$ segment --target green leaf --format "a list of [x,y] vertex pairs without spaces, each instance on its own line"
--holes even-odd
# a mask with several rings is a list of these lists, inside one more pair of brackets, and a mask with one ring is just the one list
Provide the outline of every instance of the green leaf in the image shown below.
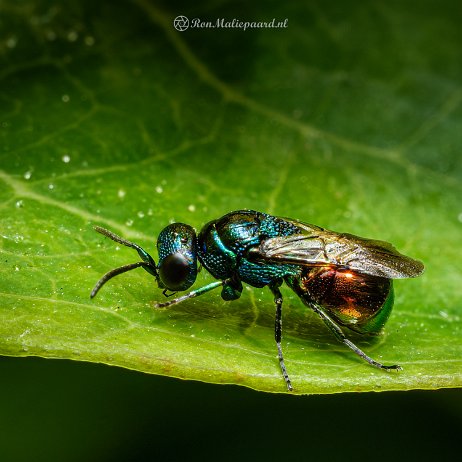
[[[368,354],[387,364],[402,364],[402,373],[388,373],[372,368],[340,344],[288,288],[283,288],[284,355],[296,393],[447,388],[462,385],[462,350],[460,241],[462,222],[461,189],[462,57],[459,1],[445,2],[445,7],[424,0],[417,9],[412,2],[375,3],[346,1],[297,3],[266,2],[239,12],[221,1],[173,9],[143,0],[124,3],[84,1],[53,5],[45,1],[2,2],[0,38],[0,182],[1,211],[0,352],[5,355],[63,358],[105,363],[147,372],[210,382],[239,384],[265,391],[284,392],[274,341],[274,305],[269,290],[246,287],[239,301],[223,302],[218,290],[161,311],[152,305],[165,299],[151,277],[141,269],[113,278],[92,301],[88,296],[95,282],[109,269],[138,260],[136,253],[93,232],[96,223],[140,244],[156,257],[156,235],[173,219],[198,227],[232,210],[248,208],[294,218],[339,231],[390,241],[402,252],[425,262],[426,273],[418,279],[397,281],[395,308],[383,334],[374,342],[353,338]],[[177,33],[172,20],[179,14],[212,22],[219,18],[255,21],[288,20],[286,28],[193,28]],[[203,269],[195,288],[214,280]]]

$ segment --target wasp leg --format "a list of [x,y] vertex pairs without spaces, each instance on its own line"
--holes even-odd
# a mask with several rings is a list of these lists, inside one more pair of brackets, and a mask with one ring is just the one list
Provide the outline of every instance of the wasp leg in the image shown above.
[[205,286],[199,288],[179,297],[169,301],[168,302],[158,303],[153,306],[156,308],[165,308],[170,306],[201,295],[216,288],[225,285],[230,281],[227,278],[226,280],[218,281],[213,282]]
[[349,340],[347,338],[341,329],[320,307],[315,304],[310,304],[312,309],[318,314],[327,326],[339,341],[343,343],[351,349],[355,353],[366,361],[373,366],[381,369],[390,370],[402,370],[402,367],[398,365],[389,365],[391,366],[384,365],[373,359],[367,355],[359,348],[355,344]]
[[239,299],[241,295],[243,288],[242,284],[239,278],[235,275],[230,278],[228,278],[227,282],[224,286],[222,291],[221,296],[225,301],[230,301]]
[[272,283],[269,287],[274,296],[274,301],[276,306],[275,323],[275,340],[277,345],[279,362],[283,377],[286,383],[288,391],[292,391],[293,389],[292,385],[285,366],[281,344],[282,336],[282,307],[283,299],[282,294],[279,288],[281,282],[275,282],[277,283]]

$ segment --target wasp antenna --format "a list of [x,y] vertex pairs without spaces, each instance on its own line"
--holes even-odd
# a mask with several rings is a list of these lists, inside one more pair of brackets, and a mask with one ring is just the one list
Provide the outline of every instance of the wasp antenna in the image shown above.
[[128,247],[135,249],[144,262],[148,265],[143,265],[144,269],[154,276],[158,282],[159,280],[157,266],[154,259],[150,255],[147,251],[145,251],[142,247],[135,243],[124,239],[111,231],[99,226],[94,226],[95,231],[107,237],[116,242]]
[[95,231],[107,237],[108,237],[114,241],[126,246],[129,247],[136,249],[140,247],[136,244],[130,241],[124,239],[111,231],[99,226],[94,226]]
[[96,284],[93,289],[90,295],[90,298],[94,298],[95,296],[104,284],[114,277],[118,275],[137,268],[142,267],[149,271],[150,268],[148,263],[144,262],[138,262],[131,264],[126,265],[114,269],[105,274]]

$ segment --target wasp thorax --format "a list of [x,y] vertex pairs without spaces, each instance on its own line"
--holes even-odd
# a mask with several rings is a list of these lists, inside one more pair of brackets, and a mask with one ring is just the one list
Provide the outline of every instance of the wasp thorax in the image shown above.
[[195,282],[197,274],[197,257],[196,252],[197,246],[197,242],[195,230],[191,226],[181,223],[173,223],[162,230],[159,235],[157,244],[159,256],[158,270],[160,279],[164,287],[173,291],[182,291],[188,289]]

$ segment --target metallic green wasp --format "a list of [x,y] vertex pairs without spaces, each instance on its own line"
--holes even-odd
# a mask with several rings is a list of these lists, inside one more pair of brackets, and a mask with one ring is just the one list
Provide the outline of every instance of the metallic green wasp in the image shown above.
[[244,283],[257,287],[269,287],[273,294],[276,309],[275,322],[275,337],[280,365],[288,390],[293,390],[285,365],[281,346],[282,330],[282,295],[280,288],[283,282],[293,289],[306,305],[318,314],[336,338],[373,366],[383,369],[402,369],[397,365],[384,365],[371,358],[349,340],[343,332],[342,327],[364,334],[377,334],[387,321],[394,303],[393,279],[416,277],[423,272],[424,266],[421,262],[401,254],[389,243],[331,231],[292,219],[276,217],[265,213],[249,210],[239,210],[207,223],[197,235],[192,226],[181,223],[173,223],[162,230],[157,241],[159,264],[141,247],[97,226],[96,230],[117,242],[137,250],[142,261],[114,269],[102,277],[91,293],[92,298],[110,278],[141,266],[153,276],[161,289],[174,292],[187,290],[196,281],[198,261],[217,280],[170,301],[159,303],[156,307],[166,307],[203,294],[221,286],[223,300],[234,300],[240,297]]

